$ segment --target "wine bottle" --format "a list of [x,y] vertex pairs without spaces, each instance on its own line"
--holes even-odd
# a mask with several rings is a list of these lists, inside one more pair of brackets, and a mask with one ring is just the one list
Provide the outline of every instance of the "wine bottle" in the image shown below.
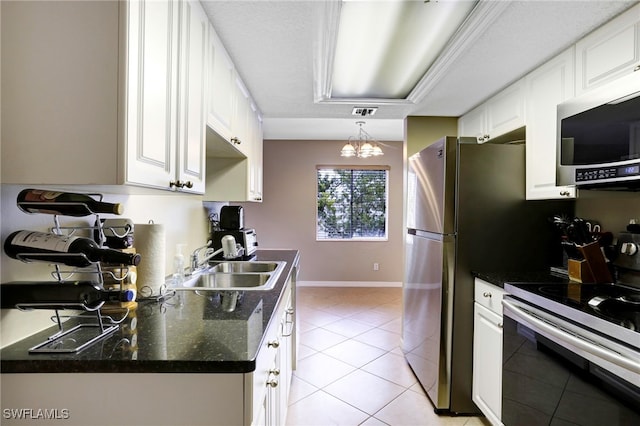
[[28,213],[40,213],[55,214],[80,217],[98,213],[108,213],[120,215],[123,211],[123,206],[119,203],[110,203],[98,201],[86,194],[50,191],[34,189],[24,189],[18,194],[17,201],[18,207],[22,210]]
[[65,264],[70,266],[83,267],[89,266],[93,262],[102,262],[108,264],[138,265],[141,259],[140,253],[125,253],[117,250],[101,248],[92,239],[72,236],[64,236],[48,233],[21,230],[10,234],[6,240],[4,246],[5,253],[12,258],[23,260],[34,260]]
[[105,290],[97,282],[86,281],[48,282],[36,281],[14,281],[0,285],[0,307],[5,310],[19,306],[47,309],[77,308],[77,305],[82,305],[91,310],[99,307],[102,302],[118,301],[125,302],[133,300],[134,294],[131,290]]

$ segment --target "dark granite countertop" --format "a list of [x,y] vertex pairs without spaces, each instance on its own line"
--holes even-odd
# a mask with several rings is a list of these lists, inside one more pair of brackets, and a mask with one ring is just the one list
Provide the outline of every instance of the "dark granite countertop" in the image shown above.
[[[2,373],[246,373],[254,370],[257,352],[286,283],[293,271],[293,267],[298,261],[298,250],[257,250],[255,260],[264,261],[285,261],[286,265],[273,289],[269,291],[245,292],[241,301],[233,312],[225,312],[221,308],[219,299],[210,300],[191,291],[180,292],[184,300],[180,304],[175,296],[163,302],[141,301],[136,308],[114,333],[75,354],[30,354],[29,349],[41,343],[57,332],[57,325],[6,347],[0,351],[0,369]],[[95,315],[90,318],[95,323]]]
[[504,288],[504,283],[565,283],[569,280],[567,276],[563,276],[560,274],[554,273],[549,270],[534,270],[530,271],[506,272],[496,272],[474,271],[472,272],[474,276],[499,287]]

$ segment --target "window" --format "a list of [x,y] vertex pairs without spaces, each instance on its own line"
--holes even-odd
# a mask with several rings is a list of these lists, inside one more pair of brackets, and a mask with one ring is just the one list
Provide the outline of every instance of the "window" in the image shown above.
[[387,218],[388,168],[378,166],[370,168],[351,168],[328,166],[317,166],[317,240],[387,239]]

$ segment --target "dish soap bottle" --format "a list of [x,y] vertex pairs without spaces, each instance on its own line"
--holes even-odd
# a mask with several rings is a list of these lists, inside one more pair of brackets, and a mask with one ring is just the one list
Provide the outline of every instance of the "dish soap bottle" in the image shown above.
[[174,263],[173,286],[176,287],[182,287],[184,282],[185,275],[184,273],[185,267],[184,260],[184,256],[182,252],[182,248],[186,245],[184,244],[176,244],[176,252],[174,256]]

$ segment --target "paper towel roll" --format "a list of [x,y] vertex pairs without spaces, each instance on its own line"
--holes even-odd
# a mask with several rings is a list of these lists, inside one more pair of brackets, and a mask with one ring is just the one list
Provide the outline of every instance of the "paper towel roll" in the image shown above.
[[134,224],[134,238],[136,251],[141,254],[142,258],[137,268],[137,280],[136,284],[139,297],[147,297],[160,295],[162,287],[165,283],[166,242],[164,225],[160,224]]

